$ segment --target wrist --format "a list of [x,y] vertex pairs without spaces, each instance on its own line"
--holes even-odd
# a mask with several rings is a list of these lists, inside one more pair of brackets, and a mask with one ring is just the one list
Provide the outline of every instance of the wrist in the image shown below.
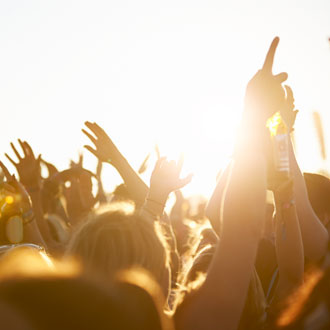
[[158,194],[156,194],[148,193],[148,194],[145,200],[144,208],[151,214],[156,217],[161,217],[163,214],[166,203],[166,198],[163,197]]
[[156,204],[161,205],[162,205],[164,208],[169,194],[163,193],[157,193],[152,191],[152,189],[151,188],[146,198],[147,201],[150,201]]
[[165,205],[168,197],[169,195],[169,193],[162,191],[161,190],[161,189],[153,187],[152,183],[151,185],[150,183],[150,188],[146,198],[157,202],[157,203]]
[[121,155],[119,151],[114,156],[113,154],[108,156],[106,162],[110,164],[116,168],[120,167],[124,164],[127,163],[127,160]]

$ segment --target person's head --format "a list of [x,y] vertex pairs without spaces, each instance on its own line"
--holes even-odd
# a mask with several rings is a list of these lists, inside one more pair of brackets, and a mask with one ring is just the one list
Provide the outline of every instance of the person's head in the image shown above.
[[126,185],[125,184],[121,184],[117,186],[116,187],[114,191],[113,190],[111,202],[133,202],[133,200],[129,193],[129,192]]
[[[75,264],[70,270],[67,264],[63,264],[53,261],[51,267],[43,258],[39,258],[35,250],[17,249],[15,253],[11,252],[0,263],[0,271],[8,274],[6,269],[15,265],[19,265],[18,269],[13,269],[10,276],[0,277],[0,306],[1,328],[18,330],[65,329],[128,329],[164,330],[173,328],[170,320],[166,318],[162,310],[164,299],[160,288],[147,273],[139,270],[122,272],[116,275],[111,283],[82,276],[79,271],[73,271]],[[31,273],[29,267],[33,267],[35,272]],[[28,265],[24,259],[29,258]]]
[[47,254],[45,250],[42,246],[37,245],[28,243],[19,244],[5,245],[0,246],[0,280],[7,278],[11,278],[22,274],[31,276],[35,274],[40,274],[47,273],[53,269],[54,269],[54,265],[51,259]]
[[330,179],[324,176],[319,174],[309,173],[304,173],[304,177],[307,189],[310,202],[314,211],[322,222],[327,228],[329,232],[330,220]]
[[84,278],[39,277],[41,278],[18,278],[4,281],[0,288],[0,301],[7,308],[3,309],[0,302],[0,315],[8,311],[9,306],[15,316],[15,320],[19,315],[23,325],[28,325],[33,329],[114,329],[141,329],[160,330],[165,329],[164,324],[169,324],[165,320],[160,306],[158,306],[150,293],[141,286],[127,282],[119,281],[113,282],[110,288],[103,284]]
[[140,269],[120,272],[115,274],[112,281],[105,281],[80,274],[80,266],[71,260],[65,262],[52,259],[40,250],[29,246],[20,246],[8,250],[0,259],[0,307],[1,329],[20,330],[86,329],[124,329],[169,330],[173,329],[173,325],[163,312],[164,297],[159,286],[148,273]]
[[73,235],[68,247],[68,255],[72,255],[80,259],[85,269],[92,272],[96,271],[106,277],[110,277],[118,271],[128,269],[134,267],[139,267],[145,269],[150,272],[162,287],[166,296],[169,289],[169,263],[165,240],[162,240],[162,235],[157,229],[157,224],[149,221],[139,216],[134,212],[126,212],[123,206],[116,206],[116,209],[104,211],[98,214],[94,213],[77,230]]

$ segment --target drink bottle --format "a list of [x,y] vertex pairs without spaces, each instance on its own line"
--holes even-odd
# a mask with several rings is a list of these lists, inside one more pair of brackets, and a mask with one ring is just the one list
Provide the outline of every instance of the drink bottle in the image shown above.
[[289,173],[290,169],[289,164],[289,142],[288,129],[279,112],[276,112],[267,122],[267,126],[270,132],[272,143],[272,150],[274,173],[275,179],[284,179],[289,177]]

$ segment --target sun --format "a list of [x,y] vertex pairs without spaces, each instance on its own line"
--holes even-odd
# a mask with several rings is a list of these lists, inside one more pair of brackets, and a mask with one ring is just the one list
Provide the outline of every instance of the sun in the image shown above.
[[[224,104],[218,108],[211,108],[203,111],[190,122],[190,125],[185,125],[180,132],[180,136],[172,137],[167,134],[159,137],[157,143],[159,147],[161,154],[166,156],[170,159],[178,160],[182,153],[184,157],[184,163],[182,171],[182,177],[190,173],[194,174],[193,181],[182,190],[187,195],[199,194],[208,197],[212,192],[215,186],[217,174],[227,165],[231,158],[233,150],[240,114],[239,109],[228,111],[228,105]],[[183,123],[185,118],[181,118]]]

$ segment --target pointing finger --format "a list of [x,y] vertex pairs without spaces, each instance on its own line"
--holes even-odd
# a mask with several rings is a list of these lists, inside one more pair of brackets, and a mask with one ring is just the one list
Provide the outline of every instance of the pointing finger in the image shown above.
[[273,41],[272,42],[267,54],[263,65],[262,70],[265,71],[272,73],[272,69],[274,60],[275,52],[279,42],[279,37],[275,37]]

